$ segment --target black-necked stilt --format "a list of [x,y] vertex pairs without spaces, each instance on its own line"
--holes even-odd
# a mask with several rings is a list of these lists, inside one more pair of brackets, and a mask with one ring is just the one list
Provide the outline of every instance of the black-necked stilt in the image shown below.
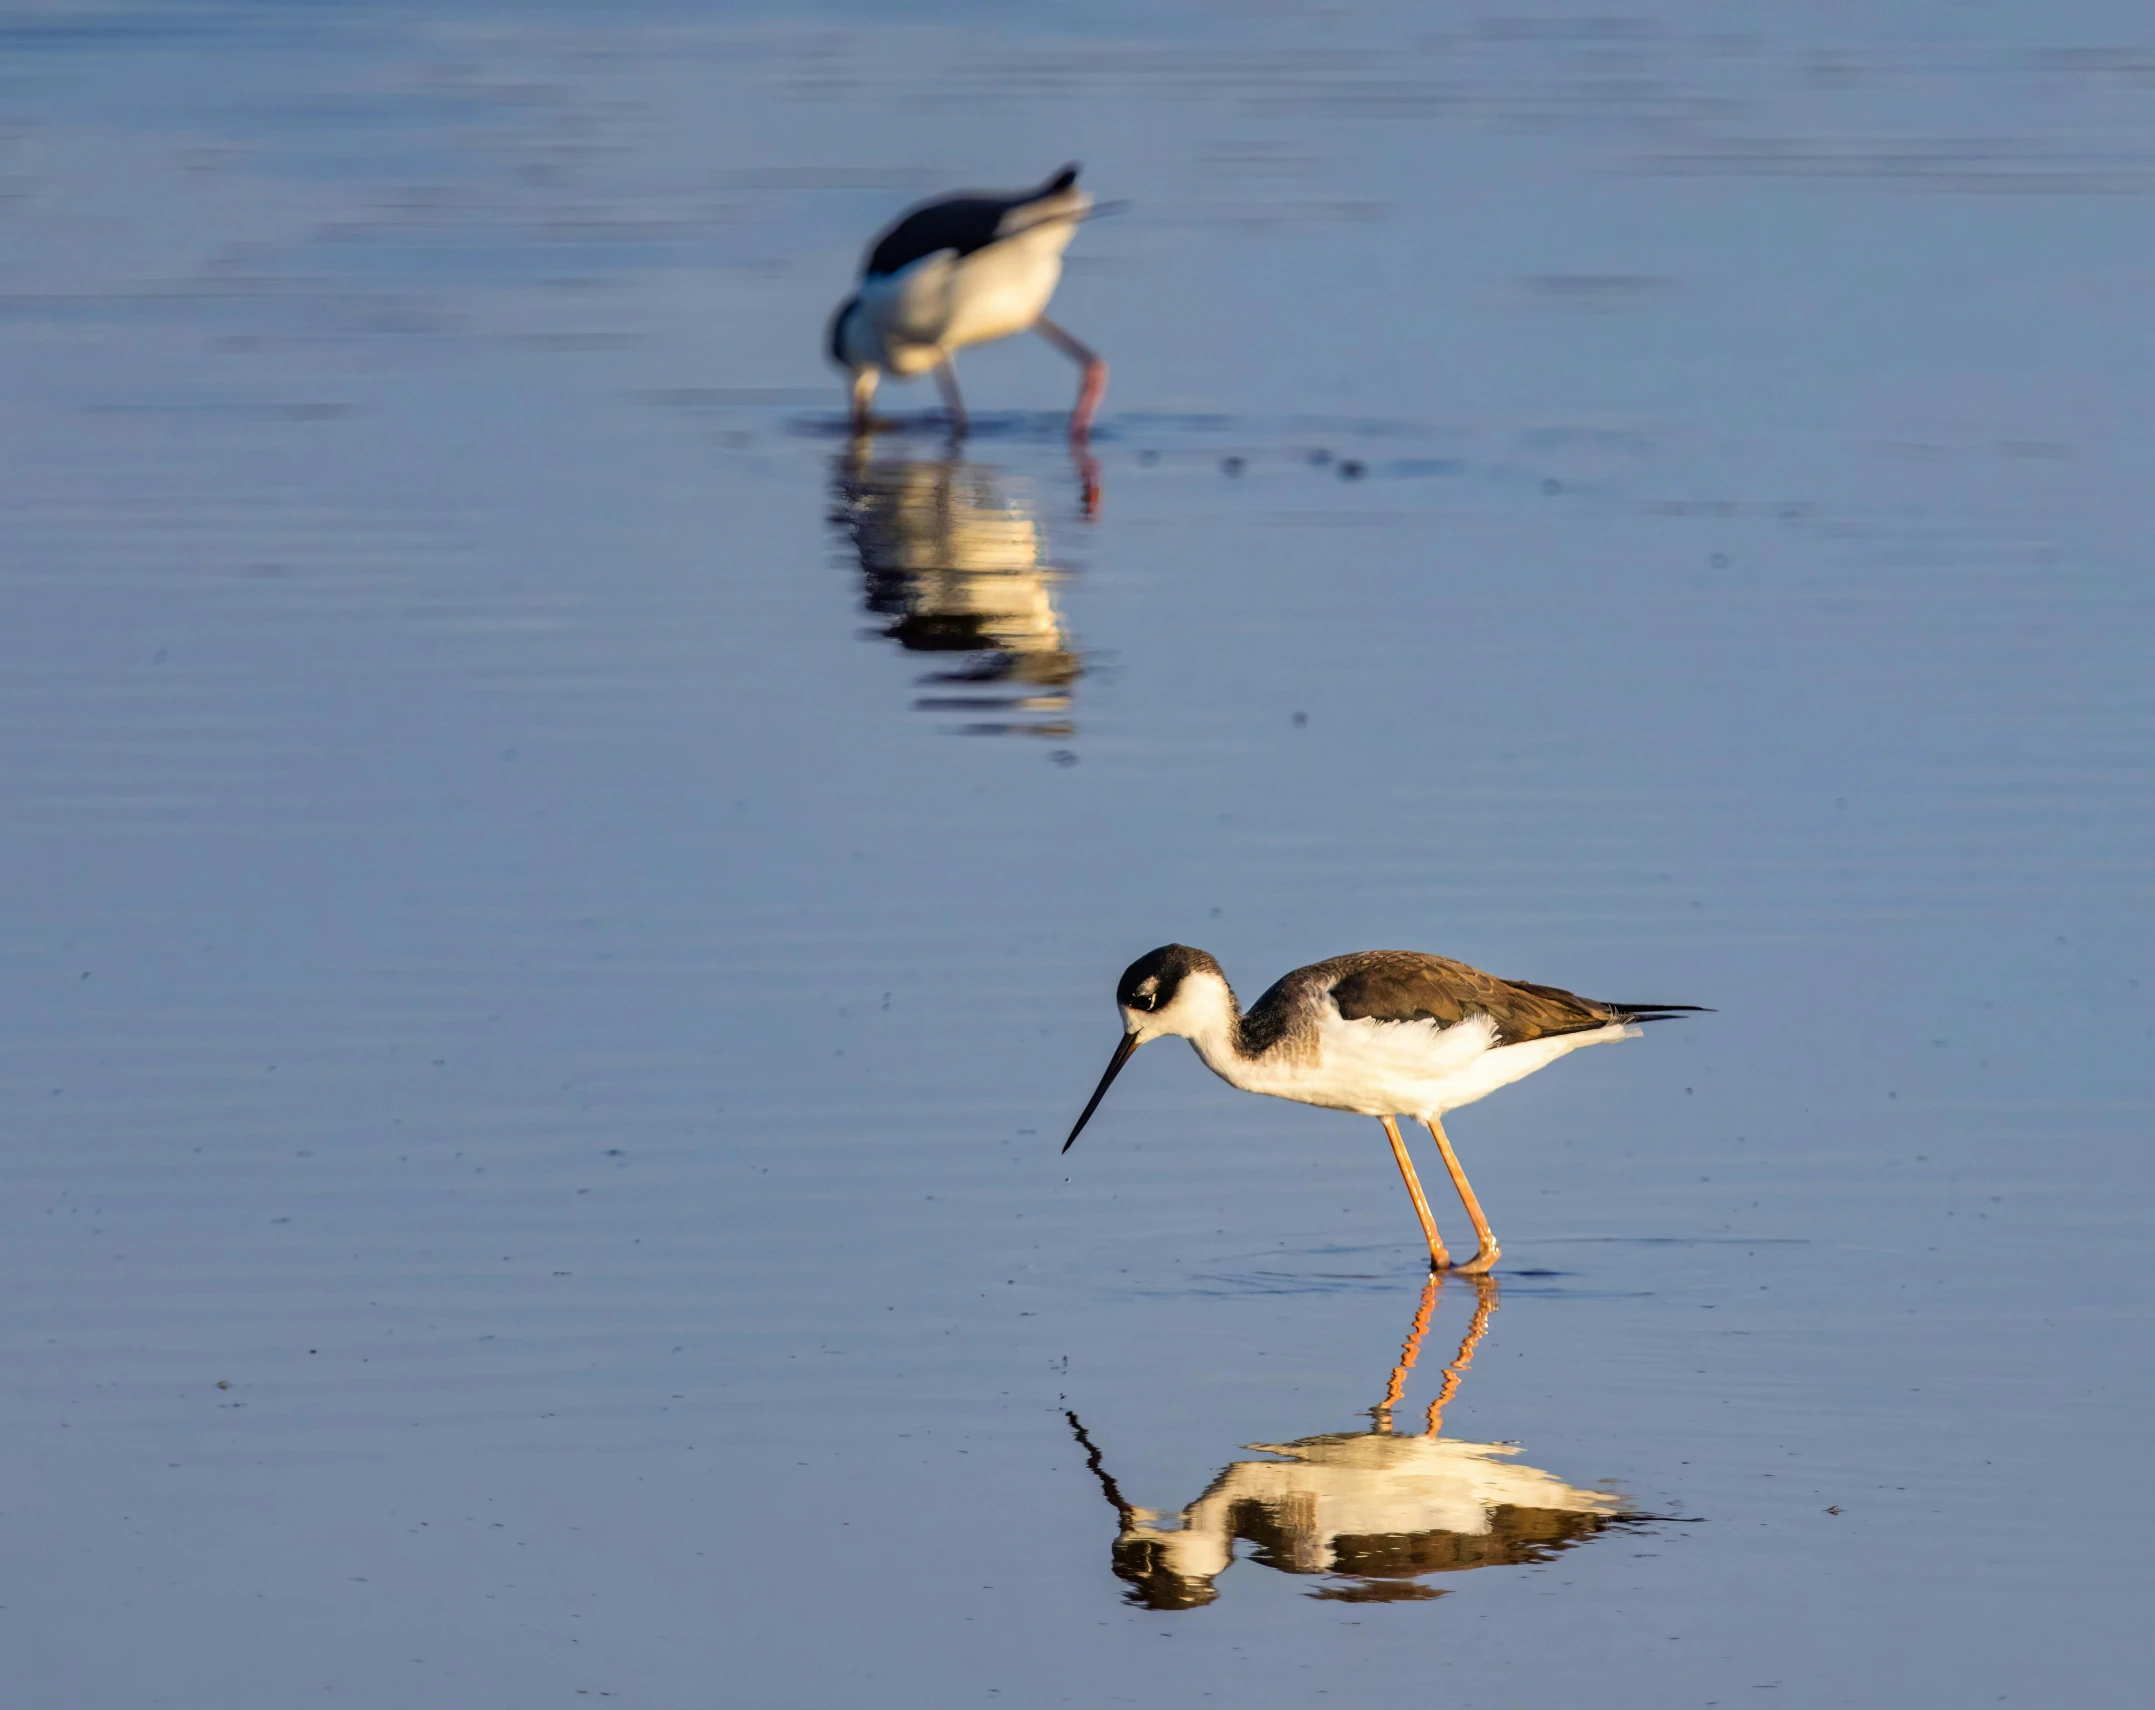
[[1453,1440],[1440,1436],[1442,1414],[1487,1327],[1496,1302],[1496,1280],[1478,1277],[1475,1312],[1418,1436],[1394,1434],[1391,1415],[1415,1362],[1437,1298],[1438,1278],[1431,1276],[1371,1431],[1329,1433],[1289,1442],[1247,1444],[1277,1459],[1232,1461],[1172,1522],[1127,1500],[1074,1412],[1065,1415],[1120,1522],[1111,1557],[1114,1574],[1129,1585],[1128,1601],[1154,1609],[1191,1609],[1216,1600],[1215,1579],[1233,1563],[1237,1539],[1254,1545],[1253,1558],[1285,1573],[1338,1575],[1342,1580],[1315,1595],[1345,1601],[1413,1600],[1442,1595],[1420,1582],[1425,1574],[1536,1562],[1636,1518],[1614,1494],[1570,1486],[1554,1475],[1517,1463],[1518,1444]]
[[1497,978],[1454,960],[1419,952],[1371,951],[1333,958],[1288,973],[1243,1013],[1216,960],[1203,950],[1168,944],[1140,958],[1124,971],[1116,991],[1126,1033],[1063,1147],[1069,1150],[1131,1054],[1147,1040],[1170,1035],[1185,1037],[1212,1072],[1241,1089],[1381,1119],[1438,1271],[1453,1268],[1394,1118],[1404,1113],[1427,1125],[1478,1236],[1478,1250],[1459,1272],[1487,1272],[1501,1252],[1440,1121],[1443,1114],[1486,1096],[1578,1048],[1634,1035],[1636,1025],[1701,1010],[1702,1005],[1599,1003],[1557,988]]
[[1035,188],[1008,192],[962,192],[924,202],[909,210],[875,240],[868,253],[857,290],[835,313],[829,325],[828,354],[851,375],[851,418],[855,433],[868,431],[872,396],[884,371],[905,379],[934,372],[954,428],[962,432],[966,418],[951,362],[955,350],[1031,329],[1081,365],[1084,380],[1069,424],[1072,439],[1084,440],[1106,384],[1106,363],[1044,315],[1061,274],[1063,252],[1094,204],[1076,185],[1079,167],[1072,163]]

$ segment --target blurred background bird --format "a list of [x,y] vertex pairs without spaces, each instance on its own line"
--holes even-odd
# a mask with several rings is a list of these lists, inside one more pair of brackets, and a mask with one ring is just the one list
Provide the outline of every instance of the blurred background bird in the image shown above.
[[1079,167],[1073,162],[1033,189],[959,192],[916,205],[880,234],[869,250],[858,287],[831,317],[828,353],[849,374],[852,431],[864,434],[872,425],[871,402],[884,372],[905,380],[934,373],[954,432],[965,432],[967,420],[951,360],[958,349],[1032,329],[1081,366],[1083,380],[1068,426],[1072,440],[1084,441],[1105,388],[1107,372],[1103,359],[1044,315],[1060,278],[1063,253],[1094,203],[1076,184]]

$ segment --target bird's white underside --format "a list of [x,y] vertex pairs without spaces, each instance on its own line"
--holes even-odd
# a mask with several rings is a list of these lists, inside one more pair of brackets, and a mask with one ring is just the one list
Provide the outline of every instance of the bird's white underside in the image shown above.
[[1063,253],[1076,232],[1076,219],[1089,199],[1080,198],[1079,205],[1057,217],[1042,219],[963,257],[949,250],[933,253],[890,275],[865,279],[859,289],[859,322],[872,349],[849,348],[846,355],[904,378],[931,372],[955,350],[1028,330],[1044,315],[1059,281]]
[[1498,1044],[1495,1023],[1485,1015],[1457,1022],[1343,1020],[1329,998],[1323,1000],[1310,1037],[1246,1057],[1236,1049],[1234,1000],[1223,979],[1198,972],[1183,979],[1173,1004],[1157,1012],[1126,1011],[1126,1021],[1145,1039],[1173,1034],[1186,1037],[1212,1072],[1239,1089],[1363,1115],[1434,1118],[1480,1099],[1579,1048],[1635,1036],[1640,1029],[1621,1023],[1513,1044]]

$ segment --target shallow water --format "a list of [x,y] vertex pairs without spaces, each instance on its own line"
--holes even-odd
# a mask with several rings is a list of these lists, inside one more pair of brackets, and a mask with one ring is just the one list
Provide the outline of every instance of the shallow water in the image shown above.
[[[5,1431],[13,1463],[0,1620],[26,1704],[1298,1704],[1428,1690],[1460,1705],[2137,1703],[2148,1501],[2131,1471],[2147,1406],[2152,636],[2144,525],[2155,93],[2139,14],[1945,8],[1744,35],[1681,5],[1601,18],[1382,8],[1306,19],[1217,8],[697,14],[340,6],[283,14],[32,11],[0,27],[0,644],[6,873]],[[1450,1123],[1506,1248],[1496,1287],[1423,1289],[1417,1236],[1376,1124],[1231,1094],[1171,1047],[1142,1053],[1070,1155],[1055,1151],[1114,1039],[1114,974],[1168,938],[1211,948],[1249,996],[1296,962],[1394,943],[1597,994],[1712,1004],[1718,1013],[1564,1063]],[[1043,346],[966,357],[980,431],[955,455],[923,420],[849,453],[816,341],[867,233],[924,189],[1031,178],[1069,156],[1131,210],[1082,234],[1057,313],[1114,365],[1094,476],[1057,439],[1070,368]]]

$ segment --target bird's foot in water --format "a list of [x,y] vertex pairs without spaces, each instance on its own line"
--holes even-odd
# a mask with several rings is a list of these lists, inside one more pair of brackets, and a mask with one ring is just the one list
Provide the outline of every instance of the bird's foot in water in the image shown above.
[[1079,483],[1081,514],[1089,520],[1098,517],[1101,501],[1101,477],[1098,459],[1091,453],[1088,442],[1073,436],[1071,443],[1071,452]]

